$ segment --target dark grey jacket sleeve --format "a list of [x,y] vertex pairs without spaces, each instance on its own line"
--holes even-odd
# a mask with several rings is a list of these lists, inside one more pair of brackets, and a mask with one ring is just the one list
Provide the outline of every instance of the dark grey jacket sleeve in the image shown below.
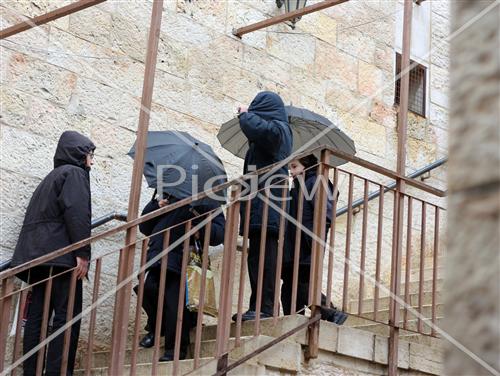
[[[160,216],[155,217],[150,220],[145,222],[144,222],[139,225],[139,228],[140,232],[146,236],[150,236],[153,232],[153,230],[160,218]],[[144,208],[141,215],[145,215],[154,211],[160,208],[159,205],[158,201],[156,199],[152,199]]]
[[282,122],[276,120],[268,121],[253,113],[249,112],[245,112],[239,115],[240,123],[240,128],[250,142],[257,142],[274,150],[276,148],[280,145],[282,140],[284,131]]
[[[64,223],[71,243],[74,243],[90,237],[91,235],[91,205],[90,184],[87,172],[80,168],[76,168],[68,171],[67,175],[58,198],[58,202],[63,212]],[[91,246],[87,245],[73,252],[74,256],[90,259],[91,255]]]
[[225,224],[225,218],[222,212],[221,211],[212,221],[210,239],[210,245],[212,246],[216,246],[222,244],[224,240]]

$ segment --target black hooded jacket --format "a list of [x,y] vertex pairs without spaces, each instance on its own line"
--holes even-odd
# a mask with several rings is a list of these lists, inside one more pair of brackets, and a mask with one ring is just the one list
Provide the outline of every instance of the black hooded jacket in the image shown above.
[[[293,139],[284,104],[280,96],[274,93],[265,91],[258,94],[249,106],[248,111],[239,115],[240,126],[249,143],[249,149],[245,157],[244,166],[244,174],[251,172],[248,167],[253,165],[256,169],[260,169],[285,159],[292,153]],[[262,226],[263,200],[260,196],[252,200],[250,216],[250,232],[260,231]],[[270,207],[267,226],[269,232],[278,233],[280,217],[278,212]],[[282,179],[288,176],[288,169],[286,164],[275,171],[266,179],[275,184],[283,186]],[[282,193],[279,188],[275,188],[271,190],[273,197],[281,197]],[[242,227],[244,223],[245,201],[243,201],[241,207]],[[265,187],[265,181],[259,181],[258,189]],[[278,199],[272,202],[279,207],[282,206]]]
[[[96,148],[90,139],[74,131],[66,131],[60,137],[54,157],[54,169],[44,178],[35,191],[28,206],[23,224],[12,260],[12,266],[18,266],[54,251],[89,237],[91,233],[91,198],[89,176],[89,169],[85,166],[86,156]],[[91,250],[89,245],[49,261],[42,265],[50,266],[71,267],[76,266],[76,256],[90,259]]]
[[[196,217],[190,205],[185,205],[169,212],[161,216],[156,217],[139,225],[140,232],[149,237],[150,235],[149,246],[147,253],[147,261],[149,261],[162,252],[163,248],[164,232],[151,236],[165,229],[170,228],[169,244],[173,244],[184,236],[186,227],[183,223]],[[222,244],[224,239],[225,218],[222,212],[212,219],[209,244],[215,246]],[[172,272],[181,274],[183,251],[183,242],[180,243],[168,252],[167,263],[167,269]],[[203,205],[194,206],[195,213],[202,215],[191,222],[193,227],[206,218],[203,214],[210,211],[210,207]],[[143,208],[142,215],[145,215],[159,209],[158,201],[154,198]],[[200,244],[203,245],[206,237],[204,225],[200,230]],[[160,267],[161,263],[159,259],[150,268]],[[194,245],[195,237],[191,236],[190,241],[190,245]]]
[[[322,182],[317,180],[316,168],[306,171],[302,187],[305,193],[304,196],[302,218],[298,219],[298,203],[301,192],[297,178],[295,178],[290,193],[290,198],[289,215],[299,222],[306,228],[312,232],[313,231],[316,190]],[[292,221],[287,221],[287,226],[285,236],[283,259],[283,264],[293,264],[294,260],[297,228]],[[313,238],[304,231],[301,231],[299,264],[308,266],[311,262]],[[327,213],[326,224],[328,229],[331,223],[334,213],[332,212],[333,206],[332,197],[334,185],[328,180],[329,189],[330,193],[327,196]]]

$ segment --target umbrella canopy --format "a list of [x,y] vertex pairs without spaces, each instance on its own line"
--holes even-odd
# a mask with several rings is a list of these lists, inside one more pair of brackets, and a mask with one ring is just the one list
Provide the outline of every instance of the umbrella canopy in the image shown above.
[[[352,139],[330,121],[326,118],[309,110],[292,106],[285,106],[289,121],[293,134],[293,151],[295,152],[304,145],[315,139],[307,148],[308,149],[323,145],[327,145],[352,155],[356,153],[355,145]],[[244,158],[248,148],[248,141],[241,129],[239,123],[239,118],[235,117],[221,126],[217,136],[221,144],[224,148],[240,158]],[[332,164],[336,166],[346,163],[343,159],[332,157]]]
[[[170,131],[149,131],[148,136],[145,157],[144,175],[148,183],[149,187],[156,188],[161,192],[171,195],[179,199],[183,199],[193,195],[227,182],[226,172],[221,161],[210,146],[196,139],[186,132]],[[220,201],[213,197],[200,200],[195,203],[213,206],[221,204],[224,198],[221,193],[217,193],[220,197]],[[128,155],[134,158],[136,145],[134,144]]]

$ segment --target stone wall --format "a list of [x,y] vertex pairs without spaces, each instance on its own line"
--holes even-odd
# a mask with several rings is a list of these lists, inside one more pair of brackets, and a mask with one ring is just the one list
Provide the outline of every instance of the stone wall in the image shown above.
[[[496,373],[483,364],[500,371],[500,276],[499,246],[500,242],[500,114],[499,110],[500,90],[500,60],[498,52],[500,41],[498,29],[500,14],[496,6],[459,35],[452,43],[450,151],[449,182],[450,195],[449,199],[450,209],[449,233],[453,235],[448,243],[449,258],[446,272],[445,299],[446,313],[445,330],[467,350],[448,345],[445,370],[448,375],[484,375]],[[452,30],[457,30],[491,5],[493,1],[455,2],[453,6]]]
[[[221,148],[215,136],[220,124],[234,116],[236,107],[249,102],[261,90],[277,91],[286,102],[315,111],[330,118],[355,140],[359,157],[389,168],[395,168],[397,147],[396,108],[394,104],[395,19],[402,16],[395,0],[356,0],[304,17],[293,31],[284,23],[244,36],[241,40],[232,36],[231,30],[280,13],[273,0],[247,1],[165,0],[150,129],[174,129],[187,131],[213,146],[220,155],[231,178],[239,176],[243,163]],[[89,135],[98,146],[91,181],[94,218],[114,210],[126,210],[129,191],[132,162],[126,155],[135,138],[144,68],[144,59],[151,9],[150,1],[109,1],[105,3],[9,38],[1,43],[2,124],[1,133],[1,223],[0,246],[2,259],[8,258],[14,248],[27,204],[36,185],[51,169],[53,152],[59,135],[63,130],[74,129]],[[407,168],[409,172],[428,164],[447,154],[448,22],[448,1],[435,0],[430,3],[432,28],[431,51],[428,56],[429,75],[428,118],[410,114]],[[8,0],[1,3],[2,28],[19,21],[23,16],[37,15],[62,5],[64,1],[26,0]],[[103,265],[104,291],[113,286],[117,267],[115,254],[107,257]],[[93,254],[98,255],[123,246],[123,238],[116,236],[95,245]],[[427,183],[442,188],[446,186],[445,168],[433,172]],[[385,178],[348,164],[344,168],[386,183]],[[389,225],[384,232],[384,261],[390,256],[391,233]],[[353,244],[359,244],[361,215],[355,215]],[[392,219],[391,197],[387,196],[384,217],[388,222]],[[341,204],[346,204],[346,179],[340,181]],[[142,198],[144,203],[150,198],[151,192],[144,184]],[[355,186],[355,198],[361,197],[361,186]],[[377,203],[373,201],[369,211],[376,215]],[[373,259],[373,238],[367,253]],[[442,200],[423,195],[442,205]],[[109,317],[105,317],[99,326],[104,327]],[[91,290],[89,285],[85,290],[87,300]],[[344,234],[339,223],[339,238]],[[110,310],[111,301],[102,311]],[[386,276],[389,263],[384,262]],[[343,246],[339,241],[339,253]]]

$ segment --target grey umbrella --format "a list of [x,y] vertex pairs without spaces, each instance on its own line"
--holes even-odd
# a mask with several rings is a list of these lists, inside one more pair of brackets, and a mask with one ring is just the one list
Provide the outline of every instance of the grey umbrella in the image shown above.
[[[293,134],[293,150],[294,152],[320,134],[323,134],[306,148],[309,149],[322,145],[326,145],[344,152],[354,155],[356,151],[353,140],[329,120],[322,116],[306,109],[290,106],[285,106],[289,121]],[[239,125],[239,118],[235,117],[222,125],[217,135],[217,137],[224,148],[240,158],[244,158],[248,147],[248,142]],[[343,159],[332,157],[331,163],[336,166],[346,163]]]
[[[145,158],[144,175],[150,187],[159,188],[164,193],[171,195],[179,199],[183,199],[206,190],[227,182],[226,172],[221,161],[210,146],[196,139],[186,132],[170,131],[149,131],[148,136]],[[224,199],[223,194],[219,192],[220,200],[213,197],[200,200],[195,204],[203,204],[212,206],[221,204]],[[135,157],[135,143],[127,155]],[[162,178],[160,183],[158,177]]]

